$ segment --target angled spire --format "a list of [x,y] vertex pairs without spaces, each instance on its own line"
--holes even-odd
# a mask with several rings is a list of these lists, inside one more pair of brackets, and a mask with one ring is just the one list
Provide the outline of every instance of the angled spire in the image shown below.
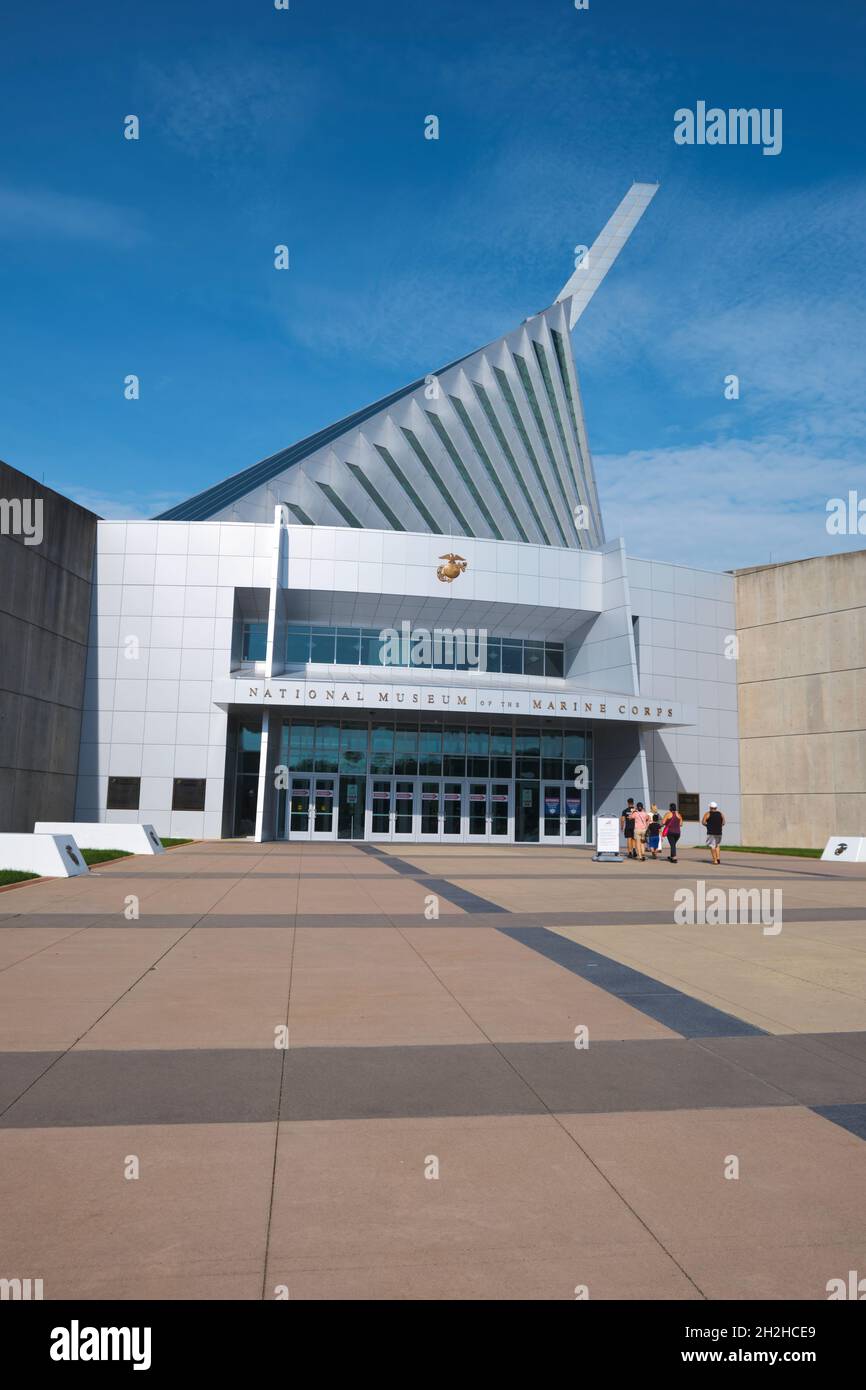
[[569,328],[573,329],[659,187],[658,183],[642,183],[634,182],[582,261],[558,295],[555,303],[570,299]]

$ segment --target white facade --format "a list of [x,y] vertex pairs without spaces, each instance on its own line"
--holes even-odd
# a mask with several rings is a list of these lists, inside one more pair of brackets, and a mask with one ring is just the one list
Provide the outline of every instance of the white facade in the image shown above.
[[[623,541],[606,541],[569,333],[654,194],[654,185],[635,185],[554,304],[497,341],[182,503],[154,521],[99,523],[76,814],[80,820],[147,821],[166,836],[277,835],[592,842],[597,814],[618,814],[626,796],[664,807],[685,794],[724,804],[732,836],[738,835],[736,680],[725,646],[733,626],[733,577],[627,558]],[[405,623],[411,630],[485,633],[490,646],[486,668],[381,665],[374,638]],[[699,833],[687,820],[685,842]]]
[[[477,720],[489,714],[527,724],[591,726],[606,752],[596,753],[594,814],[619,810],[626,795],[664,805],[685,791],[724,803],[733,836],[738,814],[735,670],[723,652],[732,627],[732,576],[624,558],[618,543],[596,553],[451,537],[443,544],[468,560],[466,572],[448,586],[435,577],[444,538],[324,527],[153,521],[99,523],[76,817],[120,823],[152,822],[160,835],[217,838],[224,832],[228,714],[306,711],[317,716],[434,714]],[[486,630],[490,636],[555,639],[564,647],[566,666],[562,679],[482,671],[412,671],[331,664],[289,668],[273,655],[282,631],[295,622],[384,630],[407,621],[415,628]],[[237,648],[237,593],[271,621],[271,659],[243,665],[232,653]],[[204,810],[172,810],[174,779],[206,779]],[[141,778],[137,810],[107,809],[110,777]],[[258,833],[269,837],[275,828],[264,821]]]

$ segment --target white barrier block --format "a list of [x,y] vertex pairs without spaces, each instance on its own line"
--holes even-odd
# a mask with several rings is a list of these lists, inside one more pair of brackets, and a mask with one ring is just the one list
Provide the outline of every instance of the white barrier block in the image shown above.
[[821,860],[833,860],[841,862],[866,862],[866,837],[859,836],[837,836],[829,838],[821,856]]
[[41,876],[54,877],[78,876],[89,871],[74,839],[69,834],[37,833],[2,833],[0,837],[0,870],[7,869],[30,872]]
[[35,833],[63,834],[71,836],[82,849],[111,849],[124,850],[138,854],[158,854],[166,852],[152,825],[146,824],[112,824],[101,822],[37,822],[34,827]]

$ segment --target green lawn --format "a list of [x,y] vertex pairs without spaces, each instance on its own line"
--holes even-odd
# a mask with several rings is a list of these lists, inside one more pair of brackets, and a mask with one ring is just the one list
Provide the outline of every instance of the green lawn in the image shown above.
[[820,858],[823,851],[819,849],[783,847],[761,847],[725,844],[723,841],[722,847],[723,851],[745,852],[759,854],[770,854],[800,857]]
[[89,849],[85,848],[80,850],[81,854],[88,866],[107,862],[119,858],[126,857],[130,857],[131,852],[118,849]]
[[0,886],[11,884],[34,879],[39,877],[39,875],[31,872],[5,869],[0,871]]
[[170,848],[175,846],[188,844],[194,842],[190,839],[178,838],[165,838],[161,837],[161,842],[165,848]]

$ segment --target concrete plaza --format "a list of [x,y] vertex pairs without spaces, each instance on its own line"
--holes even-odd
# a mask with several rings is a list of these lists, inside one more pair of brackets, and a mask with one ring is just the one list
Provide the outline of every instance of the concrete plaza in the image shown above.
[[[573,1299],[584,1288],[591,1299],[826,1299],[828,1281],[866,1268],[866,868],[803,859],[731,854],[714,870],[705,850],[683,850],[680,863],[594,865],[588,851],[505,847],[205,842],[103,866],[81,879],[33,883],[0,894],[0,1278],[42,1278],[45,1298],[246,1299]],[[697,884],[782,890],[783,930],[768,935],[759,924],[675,925],[674,891]]]

